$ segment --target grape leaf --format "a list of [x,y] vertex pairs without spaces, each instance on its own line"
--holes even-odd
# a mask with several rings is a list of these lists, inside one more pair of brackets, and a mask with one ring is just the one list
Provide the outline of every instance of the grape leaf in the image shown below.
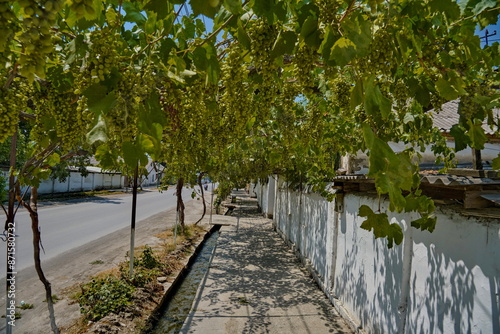
[[439,12],[444,14],[448,17],[449,21],[454,21],[459,18],[460,14],[460,10],[459,6],[456,1],[452,0],[432,0],[429,4],[429,8],[433,11]]
[[150,0],[144,7],[145,10],[149,10],[156,13],[158,19],[162,19],[165,18],[172,9],[168,1],[162,0]]
[[458,124],[455,124],[451,127],[450,132],[451,136],[453,136],[455,143],[455,149],[457,152],[467,148],[470,143],[469,137],[465,134],[465,131],[462,126]]
[[318,20],[314,15],[310,15],[305,21],[301,28],[300,36],[304,41],[308,45],[316,49],[320,46],[322,41],[320,35],[320,31],[318,28]]
[[495,170],[500,170],[500,153],[497,157],[492,160],[492,169]]
[[368,231],[373,231],[375,238],[382,238],[386,237],[388,242],[388,248],[392,248],[395,242],[398,246],[402,242],[403,238],[403,233],[402,229],[398,224],[394,223],[390,224],[388,217],[386,213],[375,213],[371,208],[366,205],[362,205],[359,209],[358,215],[361,217],[366,217],[366,220],[364,220],[360,227]]
[[480,25],[480,29],[483,29],[490,25],[495,24],[498,22],[498,17],[500,14],[500,10],[498,7],[494,10],[486,11],[481,12],[478,16],[478,21]]
[[233,14],[241,14],[243,11],[242,2],[238,0],[224,0],[224,2],[223,4],[226,9]]
[[365,90],[365,108],[368,113],[375,116],[380,112],[383,120],[386,120],[391,112],[392,105],[391,100],[384,96],[381,91],[378,85],[375,84],[375,77],[371,76],[366,80],[364,84]]
[[171,39],[169,38],[165,38],[167,39],[162,39],[160,43],[160,53],[165,62],[169,59],[169,55],[171,51],[176,49],[177,47],[176,43]]
[[361,14],[351,15],[349,20],[345,20],[342,24],[344,31],[346,31],[346,37],[354,43],[356,47],[355,48],[358,57],[362,57],[368,54],[370,44],[371,40],[371,26],[368,20],[366,20],[364,15]]
[[124,162],[130,167],[133,168],[139,163],[143,166],[147,165],[148,159],[145,153],[147,147],[151,147],[151,140],[147,139],[143,141],[143,137],[142,135],[139,139],[138,137],[139,143],[127,141],[123,143],[122,147],[123,157]]
[[274,23],[275,9],[279,9],[278,3],[274,0],[254,0],[254,3],[252,8],[256,15],[266,18],[270,24]]
[[370,151],[369,155],[370,169],[367,176],[374,177],[377,191],[382,194],[389,194],[390,200],[390,210],[401,212],[405,207],[405,200],[402,194],[402,190],[410,191],[412,188],[417,186],[414,182],[413,176],[415,167],[413,166],[409,157],[403,153],[396,154],[387,143],[376,137],[369,126],[365,124],[363,128],[364,137],[368,148]]
[[449,82],[443,78],[439,78],[436,82],[436,88],[437,90],[445,99],[450,100],[454,100],[458,98],[459,94],[457,90],[452,86],[450,82]]
[[92,144],[98,141],[105,141],[107,140],[107,136],[106,132],[107,130],[105,121],[101,113],[98,118],[98,120],[96,124],[90,131],[87,135],[87,141],[91,144]]
[[207,79],[209,83],[217,84],[219,76],[220,72],[220,65],[217,56],[217,51],[215,47],[212,43],[205,43],[203,46],[206,52],[207,62],[206,73],[207,71]]
[[291,31],[282,31],[276,41],[270,54],[275,58],[287,54],[292,54],[296,43],[297,37],[295,33]]
[[480,0],[473,9],[472,12],[476,15],[480,14],[482,12],[486,9],[489,8],[493,8],[498,5],[496,0]]
[[137,23],[138,25],[142,25],[146,22],[147,18],[141,13],[141,10],[136,7],[133,3],[129,2],[124,2],[122,6],[123,9],[126,13],[124,20],[128,22]]
[[237,36],[238,40],[241,44],[241,45],[247,49],[250,49],[251,47],[251,40],[243,27],[239,24],[237,32]]
[[138,139],[138,140],[140,144],[139,146],[144,152],[151,153],[154,151],[155,145],[154,145],[152,140],[149,136],[142,134],[141,134]]
[[97,114],[102,113],[106,114],[116,103],[116,97],[114,92],[107,93],[107,88],[99,84],[94,84],[87,88],[82,94],[87,97],[88,101],[88,106],[89,110]]
[[487,136],[486,136],[483,128],[482,127],[482,123],[480,120],[476,119],[475,118],[474,123],[472,120],[468,120],[469,129],[467,133],[470,139],[470,146],[473,148],[481,150],[484,149],[484,145],[488,140]]
[[181,30],[184,38],[187,40],[193,39],[195,36],[196,27],[194,22],[191,18],[184,16],[182,18],[182,28]]
[[324,30],[325,31],[322,43],[319,48],[319,52],[322,56],[324,60],[327,64],[331,66],[335,65],[335,63],[332,58],[331,60],[330,58],[331,50],[333,46],[339,37],[338,32],[338,31],[331,26],[327,26]]
[[60,155],[57,153],[52,153],[44,162],[50,166],[54,166],[60,163]]
[[207,62],[206,50],[203,46],[199,46],[194,49],[194,50],[192,54],[194,64],[198,70],[205,71],[208,65]]
[[340,37],[335,43],[331,49],[330,60],[334,60],[340,66],[344,66],[348,64],[356,55],[356,45],[352,41],[345,37]]
[[97,161],[99,161],[100,165],[104,168],[113,168],[114,164],[117,159],[116,152],[113,148],[109,147],[107,143],[105,143],[97,147],[95,155]]
[[423,230],[427,230],[432,233],[434,229],[437,221],[437,217],[431,217],[425,216],[411,222],[411,226],[419,229],[423,231]]
[[221,5],[219,0],[190,0],[190,2],[189,2],[195,16],[199,15],[201,14],[211,18],[214,18],[218,11]]
[[350,97],[350,108],[354,110],[357,106],[362,104],[364,100],[364,96],[363,83],[362,81],[358,81],[355,85],[351,92]]

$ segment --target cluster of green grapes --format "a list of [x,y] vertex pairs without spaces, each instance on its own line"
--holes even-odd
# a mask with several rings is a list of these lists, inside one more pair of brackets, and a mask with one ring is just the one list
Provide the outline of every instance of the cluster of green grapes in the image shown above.
[[[84,70],[76,69],[74,75],[75,78],[73,86],[73,92],[76,96],[77,100],[76,105],[76,112],[83,114],[85,119],[91,119],[91,112],[89,112],[87,104],[88,100],[82,93],[91,85],[106,80],[111,73],[119,68],[121,59],[116,48],[119,46],[119,39],[117,35],[112,33],[108,27],[102,30],[96,29],[89,34],[89,51],[86,56],[86,66]],[[126,72],[123,74],[128,80],[130,76],[130,72]],[[140,89],[149,89],[149,87],[140,87]],[[129,104],[128,98],[127,101],[122,103]],[[134,83],[137,81],[131,81]]]
[[465,87],[466,95],[460,97],[459,113],[463,121],[469,120],[477,117],[482,120],[485,115],[480,115],[481,109],[481,105],[474,100],[477,96],[482,96],[487,95],[486,86],[482,85],[478,80],[474,80],[474,81]]
[[430,99],[430,104],[434,110],[435,112],[439,112],[443,110],[442,106],[448,101],[437,92],[431,92]]
[[262,19],[257,19],[252,21],[252,25],[249,27],[248,34],[251,40],[252,44],[251,54],[254,62],[259,71],[262,67],[267,67],[272,65],[272,58],[270,55],[273,46],[276,40],[278,32],[274,26],[270,25]]
[[313,2],[319,9],[319,17],[320,21],[326,24],[330,24],[336,21],[336,15],[341,8],[343,4],[341,0],[314,0]]
[[95,10],[93,7],[93,0],[73,0],[70,5],[70,11],[76,13],[77,20],[78,19],[88,14],[93,16],[95,14]]
[[9,44],[13,37],[15,33],[19,28],[16,18],[11,5],[8,1],[2,1],[0,4],[0,69],[5,68],[5,64],[8,60],[7,56],[10,50]]
[[61,139],[62,146],[70,149],[75,147],[86,133],[88,123],[86,112],[76,112],[77,106],[76,99],[73,93],[60,93],[51,87],[47,87],[46,95],[42,103],[45,109],[45,113],[49,115],[54,119],[57,136]]
[[92,82],[97,83],[104,81],[109,74],[115,69],[118,69],[120,64],[120,56],[118,52],[120,45],[120,35],[112,33],[109,29],[105,28],[106,29],[99,29],[93,30],[90,34],[90,41],[91,43],[89,53],[87,58],[89,63],[88,67],[92,81]]
[[393,55],[394,45],[392,44],[393,38],[389,33],[387,27],[383,27],[378,29],[373,35],[373,39],[370,46],[370,52],[368,58],[369,62],[364,65],[366,66],[365,70],[371,72],[378,71],[386,74],[390,73],[390,69],[394,64]]
[[234,44],[228,47],[225,60],[221,67],[221,75],[223,92],[220,98],[219,104],[223,112],[223,117],[221,121],[225,126],[228,131],[233,132],[236,136],[241,135],[246,124],[246,120],[250,117],[252,112],[251,107],[251,102],[247,87],[247,71],[242,59],[240,46]]
[[163,111],[167,117],[169,121],[170,126],[170,130],[174,132],[178,130],[180,125],[179,110],[180,101],[179,98],[181,94],[171,81],[165,78],[164,78],[158,87],[160,105],[162,106]]
[[116,99],[116,104],[106,115],[106,124],[111,138],[120,141],[132,141],[137,134],[138,109],[140,101],[134,93],[134,87],[138,85],[140,77],[139,74],[128,68],[122,75],[115,91]]
[[395,110],[399,112],[403,116],[408,108],[410,99],[409,94],[409,89],[404,81],[400,79],[395,82],[391,85],[391,95],[394,102],[394,106]]
[[[457,43],[447,39],[443,38],[426,38],[421,46],[420,61],[425,63],[428,68],[440,68],[440,63],[438,55],[442,52],[450,53],[450,51],[455,52],[459,52],[460,47]],[[458,60],[461,57],[457,57]]]
[[44,1],[28,0],[21,0],[17,2],[23,10],[22,33],[18,36],[23,48],[19,61],[21,65],[20,74],[33,81],[36,74],[37,76],[44,77],[44,69],[47,55],[51,53],[54,49],[52,37],[51,28],[55,24],[58,12],[62,9],[63,0],[48,0]]
[[202,134],[202,127],[206,125],[207,108],[205,102],[206,93],[205,88],[205,84],[201,79],[197,79],[186,86],[184,95],[181,104],[181,112],[182,122],[187,135],[194,139],[194,136],[198,136]]
[[278,32],[275,26],[270,25],[262,19],[258,19],[253,21],[249,29],[248,33],[252,43],[251,54],[256,71],[260,74],[261,79],[257,86],[255,100],[258,112],[258,116],[259,120],[266,120],[271,106],[277,94],[278,90],[276,85],[276,81],[278,73],[278,67],[271,55],[272,48],[277,38]]
[[308,95],[312,94],[314,87],[314,81],[313,77],[312,72],[315,68],[315,62],[317,58],[317,55],[314,49],[302,43],[298,48],[293,61],[294,65],[293,73],[295,78],[301,87],[304,94]]
[[339,76],[329,81],[328,84],[331,93],[330,98],[333,105],[343,110],[348,110],[350,103],[351,84],[343,78]]
[[280,105],[283,111],[283,115],[288,121],[292,123],[295,119],[295,115],[296,99],[299,91],[299,87],[293,81],[288,83],[284,84],[282,88],[278,97],[279,101],[279,105]]
[[136,71],[132,68],[128,68],[122,73],[115,90],[116,100],[116,104],[106,115],[106,122],[111,138],[121,141],[132,141],[137,136],[138,130],[138,118],[139,108],[146,98],[149,97],[156,84],[155,83],[154,73],[151,68],[146,67],[141,71]]
[[24,111],[27,107],[28,98],[31,94],[31,86],[20,78],[17,76],[7,89],[1,89],[0,92],[0,143],[2,143],[16,132],[19,119],[19,112]]

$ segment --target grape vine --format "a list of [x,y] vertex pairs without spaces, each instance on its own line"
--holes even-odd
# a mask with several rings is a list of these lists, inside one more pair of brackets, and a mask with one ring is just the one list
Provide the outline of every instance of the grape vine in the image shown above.
[[2,143],[16,132],[18,125],[20,112],[25,112],[28,107],[28,100],[32,95],[32,90],[30,85],[26,81],[19,77],[16,77],[8,87],[0,89],[0,108],[0,127],[2,130],[0,133],[0,143]]
[[[91,153],[118,167],[126,155],[129,163],[155,153],[170,164],[178,176],[204,170],[227,179],[247,179],[278,171],[301,181],[320,182],[331,175],[326,168],[333,168],[339,155],[381,148],[370,144],[403,141],[417,151],[436,141],[435,150],[449,161],[453,156],[432,124],[429,109],[437,110],[447,101],[461,99],[461,117],[454,133],[467,144],[484,145],[480,124],[485,120],[494,125],[490,110],[499,104],[497,93],[483,87],[498,85],[498,45],[482,48],[473,29],[492,22],[497,9],[484,2],[482,7],[450,1],[428,6],[421,2],[316,0],[278,2],[276,8],[268,8],[260,1],[220,1],[217,7],[203,6],[200,1],[189,2],[193,12],[187,15],[170,1],[156,7],[156,1],[64,0],[0,1],[0,69],[4,78],[0,95],[0,141],[4,141],[15,132],[20,112],[27,111],[34,126],[32,139],[42,145],[57,145],[62,151],[91,143]],[[213,18],[213,31],[207,31],[200,14]],[[395,192],[406,189],[394,180],[391,198],[399,198]],[[239,171],[227,162],[241,161]],[[388,159],[404,159],[385,151]],[[187,1],[173,1],[182,6]]]

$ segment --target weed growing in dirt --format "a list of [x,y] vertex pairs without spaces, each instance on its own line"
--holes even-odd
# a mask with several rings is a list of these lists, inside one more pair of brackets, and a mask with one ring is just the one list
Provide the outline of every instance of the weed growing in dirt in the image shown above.
[[145,287],[149,283],[153,282],[156,278],[161,275],[162,271],[162,264],[157,258],[154,254],[152,248],[145,244],[142,254],[138,257],[134,259],[134,272],[132,277],[130,277],[129,270],[129,262],[122,262],[120,265],[120,275],[121,279],[132,285],[136,287]]
[[152,248],[147,245],[144,248],[143,252],[139,259],[138,263],[138,267],[139,266],[149,269],[160,268],[161,264],[157,259],[154,254]]
[[34,305],[33,304],[25,303],[21,303],[20,307],[19,305],[18,308],[22,310],[33,309]]
[[135,288],[118,278],[110,275],[106,277],[93,280],[81,286],[82,291],[78,299],[80,306],[81,313],[85,315],[88,320],[96,321],[112,312],[117,313],[131,303]]

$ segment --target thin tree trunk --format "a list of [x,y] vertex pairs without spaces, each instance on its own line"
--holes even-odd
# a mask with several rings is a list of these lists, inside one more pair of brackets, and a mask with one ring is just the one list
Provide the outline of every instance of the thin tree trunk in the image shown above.
[[[11,139],[10,156],[10,169],[9,182],[8,205],[4,230],[8,236],[6,244],[7,248],[6,251],[7,256],[6,261],[6,329],[6,334],[11,334],[13,330],[15,318],[13,319],[9,316],[10,311],[9,309],[14,301],[12,295],[10,292],[11,281],[15,280],[15,267],[9,264],[11,259],[8,257],[12,256],[12,251],[10,245],[9,238],[12,233],[14,240],[15,230],[15,176],[14,172],[16,163],[17,133],[16,131]],[[15,249],[15,242],[14,247]]]
[[59,330],[56,323],[54,309],[54,303],[52,297],[52,293],[51,284],[45,276],[41,266],[40,254],[41,240],[41,234],[39,226],[39,219],[37,209],[37,200],[38,196],[37,187],[32,187],[30,199],[30,203],[29,204],[22,200],[22,205],[29,211],[32,223],[33,242],[34,252],[34,259],[36,271],[40,280],[43,284],[45,288],[46,294],[46,299],[48,307],[51,326],[53,333],[59,334]]
[[182,177],[178,179],[176,188],[177,202],[177,210],[179,214],[179,221],[183,232],[184,232],[185,224],[185,216],[184,212],[185,206],[182,197],[182,190],[184,182],[184,180]]
[[206,213],[206,205],[204,195],[204,191],[202,183],[202,180],[204,173],[200,173],[198,177],[197,182],[201,190],[201,194],[203,206],[203,212],[201,217],[198,221],[194,223],[196,225],[201,222],[204,217]]

